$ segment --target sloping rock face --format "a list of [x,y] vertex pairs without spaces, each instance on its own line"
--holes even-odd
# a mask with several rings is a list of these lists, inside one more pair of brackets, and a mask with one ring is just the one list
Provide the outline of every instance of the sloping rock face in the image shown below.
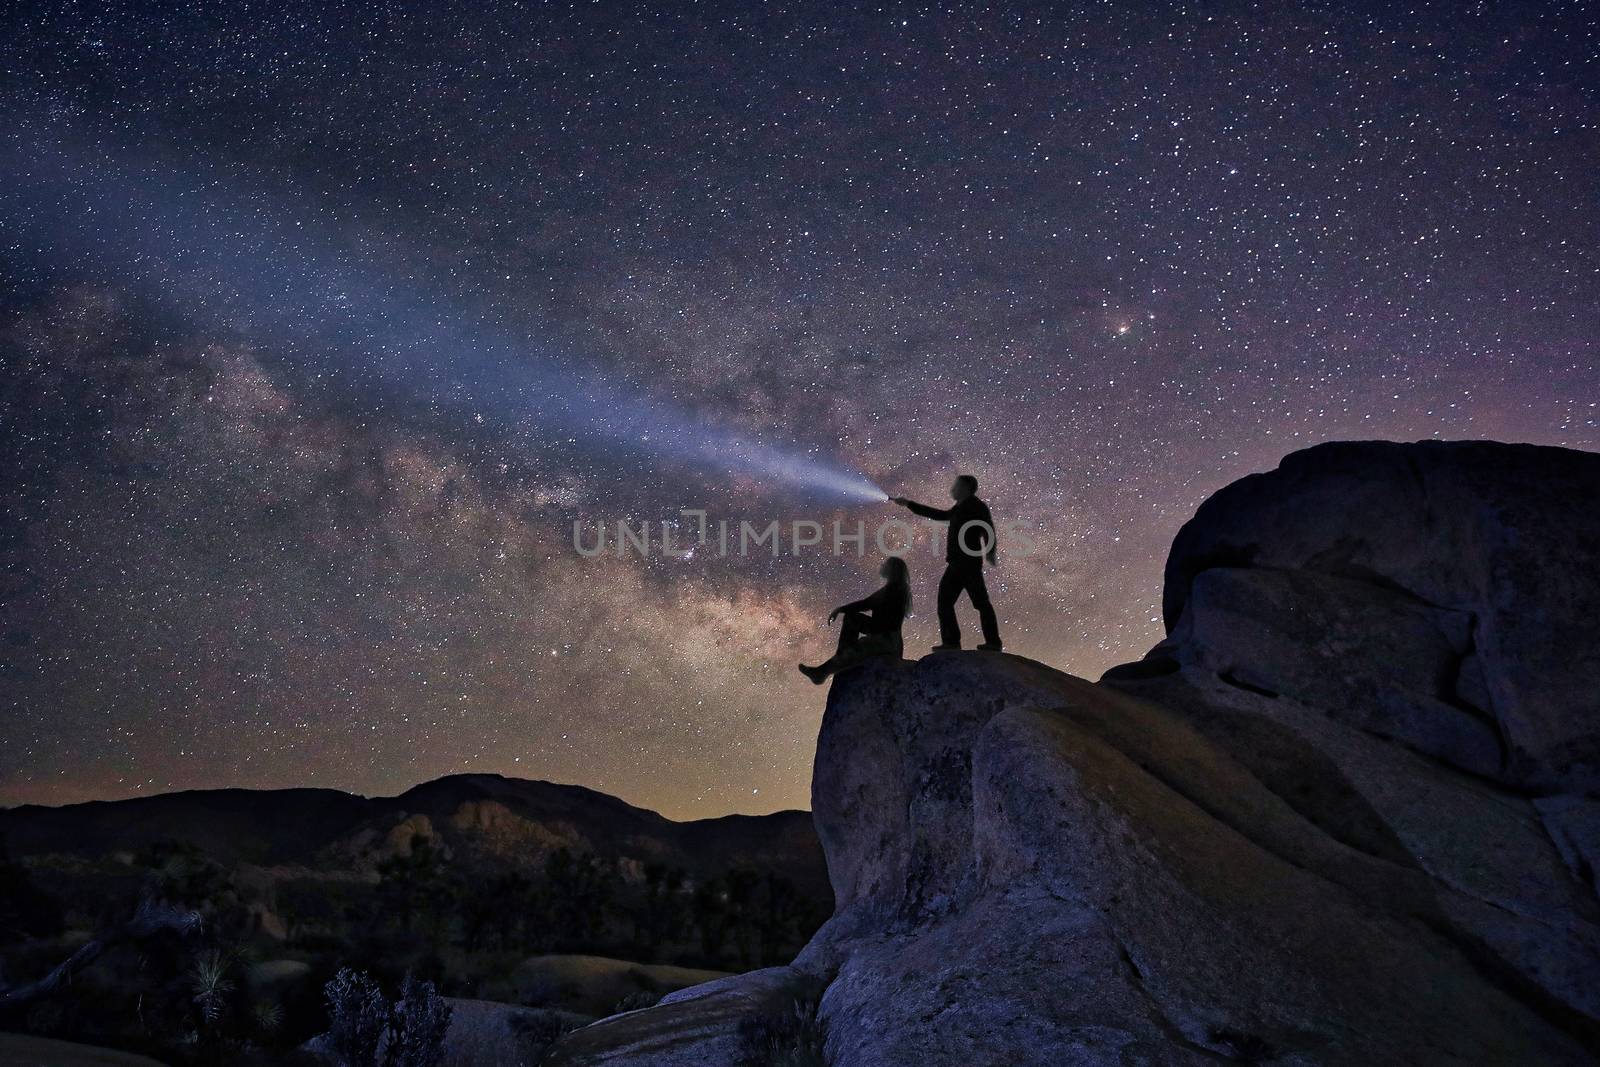
[[[1146,660],[1091,683],[1009,655],[940,653],[912,663],[884,659],[836,677],[819,737],[812,801],[838,909],[778,984],[791,990],[802,975],[825,984],[820,1010],[830,1062],[851,1067],[1101,1064],[1582,1064],[1600,1047],[1600,805],[1593,782],[1600,677],[1581,621],[1596,605],[1596,457],[1501,445],[1358,445],[1317,448],[1219,493],[1179,535],[1168,570],[1169,637]],[[691,997],[626,1018],[637,1035],[672,1033],[674,1063],[739,1064],[726,1039],[760,998],[719,998],[716,1013],[697,1013]],[[609,1062],[595,1032],[576,1063]]]
[[1591,889],[1571,872],[1531,802],[1322,714],[1215,681],[1203,688],[1178,674],[1134,684],[1156,700],[1079,680],[1015,658],[968,654],[876,668],[837,681],[820,742],[814,803],[841,908],[796,964],[833,977],[822,1002],[834,1063],[856,1064],[1209,1062],[1219,1058],[1272,1063],[1582,1063],[1600,1013],[1600,913]]

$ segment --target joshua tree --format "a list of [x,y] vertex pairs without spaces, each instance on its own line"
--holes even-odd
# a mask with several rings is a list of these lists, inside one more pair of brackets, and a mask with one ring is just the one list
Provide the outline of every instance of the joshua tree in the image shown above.
[[194,991],[193,999],[206,1026],[215,1027],[222,1020],[228,1001],[236,987],[233,976],[238,955],[213,948],[199,957],[191,968],[189,974],[190,985]]
[[27,868],[11,860],[4,835],[0,835],[0,945],[33,937],[48,937],[59,933],[63,924],[63,911],[59,902],[35,884]]
[[722,958],[728,927],[728,903],[727,890],[721,878],[707,880],[695,889],[692,900],[693,919],[700,935],[702,951],[708,963],[719,964]]
[[730,930],[742,965],[747,969],[755,965],[756,958],[755,929],[758,917],[757,894],[761,878],[755,871],[744,868],[735,868],[725,875]]
[[436,944],[444,922],[449,914],[448,899],[451,895],[443,856],[426,836],[418,834],[413,836],[408,852],[394,856],[379,865],[379,895],[386,912],[408,933],[412,931],[417,920],[423,918]]
[[685,871],[652,862],[645,867],[645,886],[643,899],[635,914],[635,939],[646,959],[655,959],[665,944],[682,936],[684,921],[684,904],[682,890],[687,877]]
[[758,926],[762,962],[769,965],[786,962],[785,958],[799,938],[798,928],[805,915],[804,903],[794,885],[780,875],[768,871],[763,887],[764,891]]
[[554,919],[559,928],[566,930],[574,943],[587,947],[592,945],[605,925],[606,914],[614,897],[616,888],[616,873],[613,866],[593,855],[578,855],[565,848],[556,851],[548,858],[546,871],[555,909]]
[[519,871],[506,871],[491,880],[462,885],[461,895],[461,945],[470,951],[492,944],[501,949],[511,949],[519,943],[519,937],[537,908],[533,883]]
[[138,943],[170,933],[189,935],[200,929],[203,924],[202,916],[198,912],[176,908],[167,903],[146,898],[139,905],[132,918],[98,932],[76,950],[72,955],[42,978],[34,982],[0,991],[0,1008],[23,1004],[53,992],[69,982],[74,975],[103,955],[107,950],[121,944]]

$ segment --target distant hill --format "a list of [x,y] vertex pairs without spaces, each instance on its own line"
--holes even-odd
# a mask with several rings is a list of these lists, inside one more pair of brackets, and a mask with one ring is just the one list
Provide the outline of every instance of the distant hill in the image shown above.
[[535,864],[559,848],[593,853],[628,864],[658,862],[707,876],[739,865],[780,873],[806,893],[827,897],[830,892],[822,853],[808,811],[678,822],[584,787],[468,773],[427,782],[394,797],[372,798],[326,789],[184,791],[154,796],[53,807],[31,805],[0,811],[0,830],[13,857],[68,856],[91,859],[174,841],[188,842],[222,863],[331,869],[367,866],[403,847],[418,832],[461,856]]
[[[392,986],[407,974],[426,974],[462,1013],[452,1062],[522,1062],[527,1040],[703,981],[789,961],[834,910],[822,849],[808,811],[678,822],[586,788],[488,775],[458,775],[424,783],[397,796],[371,798],[321,789],[195,791],[59,807],[26,806],[0,812],[0,998],[34,998],[1,1005],[0,1027],[86,1042],[71,1049],[0,1042],[0,1062],[86,1063],[104,1046],[153,1051],[169,1062],[235,1062],[191,1053],[197,1008],[192,978],[203,965],[227,970],[229,1017],[253,1034],[286,1052],[328,1029],[323,987],[341,967],[354,968]],[[121,942],[130,918],[147,905],[200,919],[185,933]],[[109,945],[56,989],[30,993],[50,969],[90,945]]]

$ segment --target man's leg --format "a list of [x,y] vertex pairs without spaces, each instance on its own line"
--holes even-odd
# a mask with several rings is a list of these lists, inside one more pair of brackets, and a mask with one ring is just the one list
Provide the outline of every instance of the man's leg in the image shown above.
[[965,588],[972,603],[979,613],[985,645],[1001,645],[999,634],[997,618],[988,594],[981,567],[974,566],[966,581]]
[[938,585],[937,604],[941,644],[956,647],[960,647],[961,635],[954,608],[955,602],[966,585],[956,565],[950,563],[946,569]]

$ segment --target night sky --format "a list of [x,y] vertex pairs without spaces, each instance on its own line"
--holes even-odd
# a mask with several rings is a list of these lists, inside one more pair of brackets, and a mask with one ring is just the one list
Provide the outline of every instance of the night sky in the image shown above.
[[[823,695],[793,669],[827,654],[826,610],[872,590],[878,555],[585,559],[572,549],[573,519],[659,523],[695,506],[732,518],[875,522],[901,513],[694,461],[692,436],[731,434],[927,501],[941,500],[954,472],[975,473],[998,518],[1029,521],[1041,550],[1004,559],[990,579],[1009,649],[1091,678],[1158,641],[1161,566],[1173,533],[1210,492],[1324,439],[1483,437],[1600,449],[1600,47],[1595,8],[1583,4],[1243,5],[1088,4],[996,9],[729,4],[9,4],[0,16],[0,554],[0,803],[63,802],[210,786],[323,786],[386,794],[443,774],[473,771],[582,783],[680,818],[805,806]],[[910,556],[918,600],[907,648],[931,646],[938,555],[924,540]],[[632,401],[664,415],[636,442]],[[608,437],[580,425],[616,415]]]

